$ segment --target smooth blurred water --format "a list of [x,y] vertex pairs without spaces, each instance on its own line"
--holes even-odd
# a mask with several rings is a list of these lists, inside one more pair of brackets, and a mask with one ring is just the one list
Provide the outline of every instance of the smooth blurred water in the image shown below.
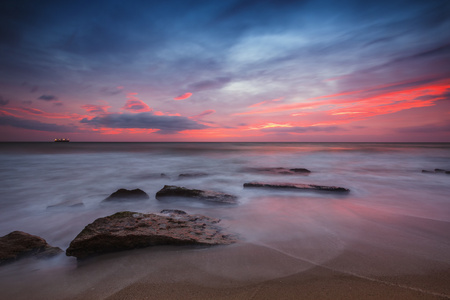
[[[450,238],[430,221],[447,226],[450,221],[450,175],[421,173],[422,169],[433,170],[437,168],[450,170],[450,144],[320,143],[1,143],[0,151],[0,237],[18,229],[42,237],[52,245],[66,249],[73,238],[88,224],[98,218],[120,211],[158,212],[162,209],[171,208],[222,218],[224,226],[237,233],[246,241],[267,246],[319,262],[336,256],[351,243],[360,241],[398,248],[414,246],[418,255],[430,256],[439,255],[443,261],[450,263]],[[176,185],[191,188],[216,190],[237,195],[240,200],[238,206],[222,206],[189,201],[167,203],[156,200],[153,195],[165,185]],[[350,194],[342,195],[309,192],[243,189],[243,183],[250,181],[305,183],[311,184],[341,186],[351,189]],[[119,188],[133,189],[139,188],[150,194],[150,200],[116,204],[101,204],[102,200]],[[307,168],[313,172],[309,175],[289,175],[259,174],[248,169],[260,167]],[[183,173],[206,173],[206,176],[181,179],[177,176]],[[303,240],[298,246],[284,249],[282,241]],[[419,246],[423,241],[418,236],[427,239],[428,246]],[[394,232],[402,232],[402,238],[395,236]],[[382,234],[385,227],[389,228],[389,234]],[[318,252],[305,252],[309,250],[322,249]],[[70,207],[80,202],[83,206]]]

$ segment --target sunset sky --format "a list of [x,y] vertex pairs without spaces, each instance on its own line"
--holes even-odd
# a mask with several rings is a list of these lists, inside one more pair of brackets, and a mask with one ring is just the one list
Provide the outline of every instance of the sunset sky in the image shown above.
[[397,1],[271,0],[214,0],[123,1],[115,0],[65,1],[3,0],[0,4],[0,141],[50,141],[56,138],[69,138],[73,141],[224,141],[349,142],[450,142],[450,0]]

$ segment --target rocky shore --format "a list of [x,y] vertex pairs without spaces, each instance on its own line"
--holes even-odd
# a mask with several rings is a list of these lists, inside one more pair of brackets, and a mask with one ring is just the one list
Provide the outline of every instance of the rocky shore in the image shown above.
[[14,231],[0,238],[0,265],[3,264],[15,261],[21,258],[33,256],[35,257],[42,258],[51,257],[59,254],[63,252],[60,248],[49,245],[43,238],[20,231]]
[[[84,228],[72,241],[66,251],[66,255],[82,258],[105,253],[161,245],[225,245],[234,243],[238,240],[236,235],[228,232],[218,225],[220,219],[194,214],[188,214],[184,211],[175,209],[166,209],[156,213],[143,213],[128,211],[123,211],[104,217],[99,218]],[[43,238],[17,231],[0,238],[0,263],[13,261],[27,256],[46,257],[53,256],[63,252],[60,248],[50,246]],[[194,189],[171,185],[165,185],[155,195],[155,199],[159,201],[165,201],[174,199],[184,201],[198,201],[211,204],[239,204],[237,196],[217,191]],[[243,184],[244,188],[254,188],[308,190],[323,192],[349,192],[349,189],[341,187],[294,183],[277,183],[249,182]],[[111,203],[150,200],[150,196],[144,191],[140,189],[134,189],[130,190],[121,188],[104,199],[101,204]],[[304,168],[254,168],[246,170],[251,172],[277,174],[297,174],[308,175],[311,171]],[[70,201],[50,206],[46,209],[64,207],[83,207],[83,202],[75,203]],[[179,179],[206,176],[206,173],[179,174]]]

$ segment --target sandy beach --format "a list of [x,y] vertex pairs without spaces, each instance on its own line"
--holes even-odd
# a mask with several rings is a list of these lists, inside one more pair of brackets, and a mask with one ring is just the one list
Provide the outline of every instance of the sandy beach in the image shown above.
[[143,249],[106,255],[80,262],[75,269],[53,270],[49,272],[33,269],[26,272],[13,274],[7,279],[3,276],[1,285],[2,291],[1,299],[184,299],[446,299],[450,298],[450,267],[435,260],[419,260],[414,255],[407,257],[399,253],[360,248],[359,251],[346,251],[336,258],[320,266],[264,246],[252,244],[242,244],[226,247],[219,247],[199,249],[187,248],[177,250],[172,247],[157,247],[157,249]]

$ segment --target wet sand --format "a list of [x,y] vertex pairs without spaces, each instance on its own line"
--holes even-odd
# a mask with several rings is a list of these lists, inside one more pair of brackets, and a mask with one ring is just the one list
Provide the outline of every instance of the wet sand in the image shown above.
[[286,252],[263,245],[242,243],[235,245],[204,248],[182,247],[158,247],[108,254],[76,263],[72,268],[54,269],[31,269],[31,262],[23,262],[24,270],[0,278],[1,299],[187,299],[450,299],[450,264],[441,261],[385,249],[378,249],[361,244],[345,251],[335,258],[320,264],[290,255]]

